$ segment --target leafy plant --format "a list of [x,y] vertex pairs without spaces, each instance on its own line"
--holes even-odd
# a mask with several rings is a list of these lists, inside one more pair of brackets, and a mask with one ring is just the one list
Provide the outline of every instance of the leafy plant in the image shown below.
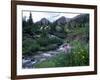
[[51,59],[49,59],[40,63],[36,64],[35,67],[38,68],[43,68],[47,67],[45,68],[50,67],[62,67],[77,66],[88,66],[89,64],[89,54],[88,45],[81,45],[83,44],[77,41],[75,41],[71,43],[73,44],[71,45],[76,45],[74,49],[69,53],[64,54],[66,53],[60,53],[56,56]]
[[39,50],[40,46],[36,41],[30,38],[27,38],[27,39],[23,41],[23,46],[22,44],[23,47],[22,48],[23,54],[29,55],[34,54],[34,52]]

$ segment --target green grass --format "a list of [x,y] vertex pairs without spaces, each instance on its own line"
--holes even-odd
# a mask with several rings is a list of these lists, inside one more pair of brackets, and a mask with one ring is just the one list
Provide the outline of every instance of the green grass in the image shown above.
[[88,46],[89,48],[88,44],[86,45],[87,44],[83,44],[78,41],[74,41],[71,43],[70,44],[75,46],[74,50],[73,48],[71,52],[67,54],[63,53],[60,53],[56,56],[51,59],[49,59],[40,63],[36,64],[35,67],[38,68],[42,68],[57,67],[62,67],[77,66],[88,66],[89,64],[89,52],[88,48],[89,50]]

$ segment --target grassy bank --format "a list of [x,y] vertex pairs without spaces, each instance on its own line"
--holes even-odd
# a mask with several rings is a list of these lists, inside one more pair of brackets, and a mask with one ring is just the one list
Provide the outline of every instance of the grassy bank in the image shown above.
[[70,53],[61,53],[54,57],[55,58],[49,59],[47,60],[42,62],[35,65],[36,68],[41,68],[56,67],[62,67],[77,66],[85,66],[89,65],[89,50],[88,46],[89,48],[88,44],[82,44],[82,43],[78,41],[74,41],[70,43],[71,45],[75,46]]

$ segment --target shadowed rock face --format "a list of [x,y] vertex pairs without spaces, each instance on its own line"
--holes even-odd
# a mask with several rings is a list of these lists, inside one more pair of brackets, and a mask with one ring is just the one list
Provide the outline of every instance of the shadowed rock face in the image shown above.
[[70,22],[74,22],[73,21],[77,23],[84,23],[89,22],[89,14],[82,14],[77,16],[73,18],[72,18]]
[[50,24],[50,21],[48,19],[44,18],[41,19],[41,20],[37,22],[37,24],[42,25],[46,25]]
[[[64,16],[62,16],[52,23],[58,25],[63,25],[69,22],[72,23],[72,22],[81,23],[89,22],[89,14],[83,14],[79,15],[73,18],[67,18]],[[52,24],[48,19],[44,18],[41,19],[41,20],[35,23],[35,24],[42,25],[47,25]]]
[[54,22],[55,23],[58,25],[61,25],[65,24],[70,21],[70,18],[67,18],[63,16],[61,17]]

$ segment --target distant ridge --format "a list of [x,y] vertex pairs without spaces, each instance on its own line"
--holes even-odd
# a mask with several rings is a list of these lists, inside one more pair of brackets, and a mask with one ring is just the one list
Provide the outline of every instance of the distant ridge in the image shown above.
[[89,22],[89,14],[81,14],[79,15],[78,15],[72,18],[67,18],[64,16],[62,16],[55,21],[54,22],[50,22],[47,18],[43,18],[39,21],[35,22],[35,24],[42,25],[54,24],[59,25],[63,25],[69,22],[73,22],[82,23]]

